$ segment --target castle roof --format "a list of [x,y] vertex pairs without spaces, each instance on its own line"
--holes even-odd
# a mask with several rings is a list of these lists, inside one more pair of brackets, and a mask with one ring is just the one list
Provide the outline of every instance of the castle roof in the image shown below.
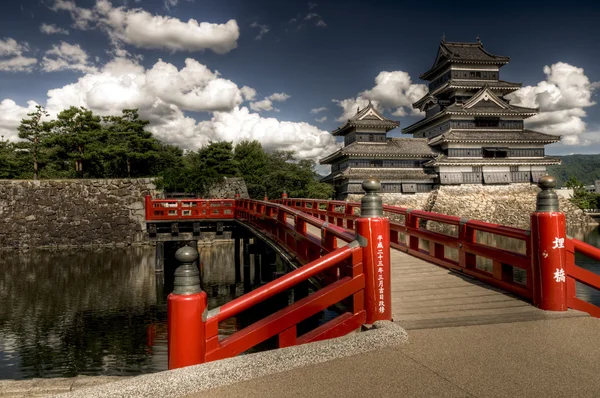
[[440,155],[424,164],[426,166],[453,165],[458,166],[474,166],[493,165],[508,166],[529,165],[542,166],[547,165],[557,165],[561,163],[560,158],[546,157],[540,159],[524,158],[477,158],[467,159],[449,158],[445,155]]
[[427,118],[421,120],[403,129],[402,133],[410,133],[433,120],[446,115],[473,116],[520,116],[524,118],[536,115],[540,109],[534,108],[529,108],[512,105],[496,95],[488,85],[485,85],[467,101],[463,103],[453,103],[445,107],[439,112]]
[[427,139],[423,138],[389,138],[385,143],[373,143],[355,142],[320,160],[320,164],[329,164],[341,157],[348,156],[357,157],[361,156],[373,158],[373,157],[382,158],[430,158],[436,156],[437,152],[428,145]]
[[454,130],[432,138],[429,142],[430,145],[438,145],[442,143],[495,143],[529,143],[548,144],[560,141],[560,136],[557,136],[529,130],[516,131],[458,131]]
[[410,169],[388,168],[360,168],[350,167],[341,171],[333,172],[321,180],[321,182],[326,182],[338,179],[363,180],[367,178],[375,176],[382,181],[389,182],[396,181],[400,182],[419,181],[424,181],[428,182],[436,178],[436,174],[425,173],[422,169]]
[[362,128],[378,128],[385,129],[386,132],[398,127],[401,123],[386,118],[379,112],[375,108],[369,100],[369,104],[363,110],[357,109],[357,113],[342,126],[332,132],[333,136],[341,135],[345,135],[350,128],[355,127],[359,130]]
[[500,66],[509,62],[510,58],[506,56],[500,56],[494,55],[488,52],[483,48],[483,44],[479,40],[475,43],[455,42],[448,42],[442,39],[439,47],[437,56],[432,67],[426,72],[419,77],[424,80],[428,80],[437,72],[441,69],[452,63],[462,63],[481,64],[496,65]]

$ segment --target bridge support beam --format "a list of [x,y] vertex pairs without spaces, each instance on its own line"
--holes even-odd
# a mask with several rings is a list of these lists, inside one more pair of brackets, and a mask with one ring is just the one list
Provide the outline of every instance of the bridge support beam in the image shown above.
[[198,252],[190,246],[184,246],[176,252],[176,259],[183,264],[175,270],[174,290],[168,297],[168,369],[172,369],[204,363],[206,356],[205,324],[207,315],[207,294],[200,289],[199,271],[193,264],[198,258]]
[[158,273],[163,273],[164,271],[164,243],[160,241],[156,241],[155,260],[155,272]]
[[357,237],[363,249],[363,267],[366,281],[365,292],[365,299],[366,323],[371,324],[378,320],[392,320],[391,301],[390,249],[390,228],[389,219],[383,216],[383,206],[381,197],[377,193],[382,187],[378,180],[372,178],[364,181],[361,186],[366,193],[361,202],[361,217],[356,220],[356,227]]
[[533,304],[543,310],[558,311],[567,311],[567,307],[566,256],[566,223],[565,214],[559,211],[557,194],[553,190],[557,181],[551,176],[540,177],[539,185],[542,190],[537,196],[536,211],[531,214],[531,225],[530,229],[531,237],[532,278],[533,286]]

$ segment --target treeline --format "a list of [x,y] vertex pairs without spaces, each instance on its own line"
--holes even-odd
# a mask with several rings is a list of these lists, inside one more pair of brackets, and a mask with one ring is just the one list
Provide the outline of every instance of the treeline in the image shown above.
[[557,178],[557,187],[563,187],[569,179],[573,177],[584,185],[593,185],[596,180],[600,179],[600,155],[568,155],[566,156],[556,156],[562,160],[561,165],[551,166],[547,168],[548,173]]
[[243,141],[234,146],[229,142],[214,142],[197,151],[186,153],[181,166],[171,168],[165,171],[158,181],[158,186],[169,192],[178,192],[195,193],[203,197],[210,187],[224,177],[242,177],[246,182],[250,196],[254,198],[263,198],[265,194],[270,198],[281,198],[282,189],[286,189],[290,197],[299,197],[327,199],[332,197],[333,189],[331,185],[318,182],[318,176],[314,170],[315,162],[307,159],[297,160],[292,151],[276,151],[268,154],[258,141]]
[[286,151],[266,152],[258,141],[243,141],[234,146],[229,142],[213,142],[197,151],[184,151],[176,146],[164,144],[145,129],[149,122],[140,118],[137,109],[124,109],[121,116],[99,116],[85,108],[72,107],[59,113],[55,119],[47,120],[48,114],[43,107],[37,106],[35,111],[22,120],[18,129],[21,142],[0,141],[0,179],[100,178],[157,177],[157,185],[169,192],[182,192],[192,195],[205,196],[212,185],[221,181],[225,177],[242,177],[246,181],[251,198],[262,198],[265,194],[272,198],[279,197],[284,187],[291,197],[331,198],[333,188],[327,184],[319,183],[314,161],[296,159],[293,152]]
[[158,175],[168,168],[181,163],[183,152],[180,148],[162,143],[145,129],[149,122],[140,118],[137,109],[124,109],[121,116],[97,116],[89,109],[72,107],[61,112],[52,120],[43,120],[49,115],[42,106],[37,106],[36,110],[23,120],[18,128],[18,136],[23,140],[15,143],[2,140],[0,144],[0,178],[9,179],[66,178],[111,178],[144,177]]

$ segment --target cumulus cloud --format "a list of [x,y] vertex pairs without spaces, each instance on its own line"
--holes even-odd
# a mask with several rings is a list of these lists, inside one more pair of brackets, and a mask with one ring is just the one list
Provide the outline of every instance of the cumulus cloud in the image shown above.
[[0,136],[7,140],[14,141],[18,139],[18,133],[17,129],[22,119],[26,117],[28,113],[34,112],[37,103],[33,101],[28,101],[26,107],[22,107],[18,105],[11,99],[6,99],[0,102]]
[[325,107],[322,107],[318,108],[314,108],[310,110],[310,113],[313,114],[317,114],[321,112],[325,111],[328,109]]
[[[281,121],[274,118],[265,118],[241,105],[242,100],[256,96],[256,90],[246,86],[241,88],[193,59],[186,60],[185,67],[179,70],[173,65],[160,60],[147,69],[134,60],[117,58],[100,69],[86,74],[73,83],[48,91],[46,107],[52,116],[71,106],[84,106],[101,115],[117,115],[125,108],[139,108],[141,116],[151,122],[148,128],[161,140],[189,149],[197,149],[211,141],[226,140],[236,142],[246,139],[257,139],[268,150],[284,149],[294,151],[299,157],[317,159],[336,150],[339,146],[328,132],[308,123]],[[0,130],[10,139],[16,139],[16,129],[22,117],[35,108],[35,102],[22,107],[8,98],[0,104]],[[211,112],[211,119],[198,122],[184,111],[197,111]],[[281,101],[290,97],[284,93],[275,93],[266,98],[272,101]]]
[[250,26],[250,27],[259,29],[259,33],[255,38],[256,40],[260,40],[269,32],[269,28],[267,25],[261,24],[256,23],[258,22],[253,22]]
[[546,79],[535,86],[526,86],[507,96],[511,104],[540,109],[540,114],[525,120],[526,127],[550,134],[563,136],[562,143],[566,145],[579,145],[584,143],[580,135],[586,131],[587,125],[583,120],[587,115],[584,109],[596,104],[592,99],[593,90],[600,86],[600,82],[591,82],[582,69],[566,63],[559,62],[549,66],[545,66],[543,70],[546,75]]
[[48,35],[55,34],[60,34],[69,35],[69,31],[66,29],[61,28],[53,24],[49,24],[43,23],[40,26],[40,32],[41,32]]
[[289,94],[283,93],[274,93],[260,101],[252,102],[250,104],[250,108],[256,112],[265,111],[273,111],[277,112],[280,110],[273,106],[273,102],[283,102],[290,98]]
[[96,71],[96,68],[92,66],[88,58],[88,54],[77,44],[72,45],[63,41],[58,45],[53,45],[51,49],[46,52],[41,64],[44,71],[49,72],[53,72],[63,70],[74,70],[84,72],[92,72]]
[[320,123],[322,123],[326,121],[327,120],[327,116],[324,116],[320,118],[315,118],[315,122],[316,121]]
[[24,56],[23,53],[30,51],[27,42],[19,43],[12,38],[3,39],[5,40],[0,39],[0,71],[16,72],[23,71],[28,72],[32,70],[33,66],[37,64],[37,59],[35,58]]
[[419,114],[418,110],[412,109],[412,104],[424,96],[427,92],[427,86],[423,84],[417,84],[413,83],[408,73],[403,71],[381,71],[375,79],[375,86],[358,94],[357,98],[350,98],[342,100],[332,100],[343,109],[342,115],[335,120],[340,121],[345,121],[354,115],[358,107],[362,108],[367,106],[369,100],[371,100],[374,106],[379,110],[390,110],[394,116],[404,116],[408,114]]
[[199,22],[194,19],[190,19],[186,22],[171,17],[154,15],[140,8],[128,9],[124,7],[114,7],[109,0],[97,0],[93,9],[78,8],[72,0],[55,0],[51,10],[69,12],[74,22],[74,27],[81,29],[99,28],[106,33],[117,50],[121,49],[124,44],[129,44],[139,48],[158,49],[164,49],[172,51],[196,51],[211,50],[219,54],[224,54],[237,47],[237,41],[239,37],[239,27],[234,19],[222,24]]

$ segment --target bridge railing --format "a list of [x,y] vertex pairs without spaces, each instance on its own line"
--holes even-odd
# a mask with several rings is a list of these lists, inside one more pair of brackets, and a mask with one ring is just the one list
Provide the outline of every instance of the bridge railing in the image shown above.
[[153,199],[149,196],[145,196],[145,203],[146,220],[153,221],[176,221],[190,219],[190,220],[207,219],[233,219],[235,215],[235,199]]
[[[184,337],[169,339],[169,369],[230,357],[244,352],[275,336],[280,348],[344,335],[366,324],[381,320],[391,320],[391,290],[389,276],[389,241],[387,220],[381,214],[381,199],[375,194],[381,187],[375,179],[362,184],[369,191],[370,215],[357,220],[359,231],[363,231],[359,240],[356,234],[305,213],[277,203],[245,199],[235,200],[235,219],[255,229],[257,233],[275,242],[303,266],[201,316],[198,311],[206,305],[206,293],[200,291],[198,282],[188,290],[184,283],[189,283],[189,264],[194,261],[188,250],[180,256],[188,269],[180,272],[182,279],[173,284],[181,290],[169,296],[169,335]],[[313,278],[316,280],[314,292],[226,337],[219,340],[219,323],[235,317],[269,299]],[[338,316],[309,331],[299,328],[300,323],[326,309],[336,306]],[[186,339],[195,341],[190,348],[181,341]],[[192,305],[189,300],[195,300],[204,304]]]
[[578,282],[598,291],[600,294],[600,276],[577,265],[575,253],[578,253],[600,263],[600,249],[573,238],[566,240],[567,262],[566,276],[567,288],[567,305],[571,308],[586,312],[595,317],[600,317],[600,306],[592,304],[577,297],[577,282]]
[[[532,283],[529,232],[525,230],[435,213],[392,206],[383,205],[384,213],[390,217],[390,243],[392,247],[423,259],[451,269],[458,270],[492,285],[532,301]],[[354,230],[356,221],[360,216],[360,203],[352,202],[288,198],[275,201],[342,227]],[[524,253],[483,243],[477,236],[483,233],[491,234],[496,238],[509,238],[514,241],[513,246],[525,248]],[[428,225],[436,228],[428,230]],[[515,268],[523,271],[514,271]]]

